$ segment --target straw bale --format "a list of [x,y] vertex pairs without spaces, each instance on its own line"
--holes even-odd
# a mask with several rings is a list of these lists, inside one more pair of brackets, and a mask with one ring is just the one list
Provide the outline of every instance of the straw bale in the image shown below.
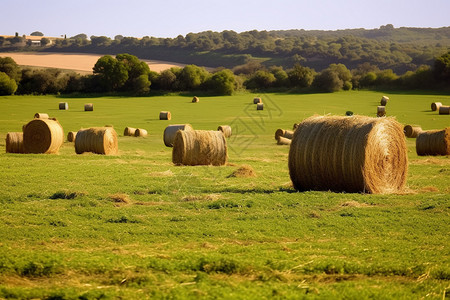
[[93,104],[91,103],[87,103],[86,105],[85,103],[84,110],[85,111],[93,111]]
[[161,111],[159,115],[159,119],[162,120],[171,120],[171,115],[170,111]]
[[294,131],[298,128],[299,124],[300,123],[294,123],[293,125],[293,129]]
[[6,153],[24,153],[23,138],[23,133],[21,132],[8,132],[6,136]]
[[127,136],[135,136],[136,128],[130,127],[126,127],[124,130],[124,134],[122,135]]
[[51,119],[34,119],[25,125],[23,134],[24,148],[24,153],[46,153],[50,154],[54,153],[58,153],[59,149],[64,141],[64,136],[63,129],[59,122],[55,120]]
[[71,131],[69,132],[68,133],[67,138],[68,142],[75,142],[76,137],[77,133],[78,132]]
[[218,166],[226,164],[227,160],[227,144],[225,136],[220,131],[206,131],[202,130],[182,131],[177,131],[173,145],[172,158],[173,163],[177,165],[213,165]]
[[382,117],[386,116],[386,110],[385,106],[378,106],[377,109],[377,117]]
[[277,143],[279,145],[291,145],[292,141],[291,139],[280,136],[279,138],[278,136]]
[[253,104],[255,104],[262,103],[262,99],[259,97],[255,97],[253,100]]
[[386,96],[382,96],[381,100],[380,102],[381,106],[386,106],[387,103],[389,99],[390,98]]
[[428,155],[450,155],[450,126],[442,130],[434,130],[424,131],[419,134],[416,139],[416,150],[417,154],[421,156]]
[[439,114],[442,115],[449,115],[450,113],[450,106],[447,106],[443,105],[439,107]]
[[232,130],[231,126],[227,125],[220,125],[217,130],[222,132],[226,138],[229,138],[232,134]]
[[163,138],[165,146],[169,147],[173,147],[173,143],[175,138],[175,136],[178,130],[192,131],[193,129],[191,125],[189,124],[173,124],[175,125],[170,125],[166,127],[164,131]]
[[133,136],[138,137],[146,137],[148,134],[147,130],[140,128],[139,128],[135,130],[135,135]]
[[263,110],[264,108],[264,107],[263,103],[258,103],[257,106],[257,110]]
[[442,105],[442,103],[440,102],[433,102],[432,104],[431,102],[431,107],[432,111],[439,111],[439,109]]
[[118,151],[118,140],[116,131],[110,127],[94,127],[92,128],[82,129],[78,131],[76,136],[75,143],[75,150],[77,154],[81,154],[85,152],[92,152],[97,154],[112,155],[117,155]]
[[198,103],[199,102],[199,98],[196,96],[194,96],[192,100],[192,103]]
[[59,110],[68,110],[68,103],[66,102],[60,102],[59,105]]
[[343,192],[394,193],[402,190],[405,186],[408,166],[406,141],[403,131],[403,127],[393,118],[374,118],[356,115],[351,117],[339,116],[313,116],[303,121],[295,132],[290,149],[288,165],[291,179],[295,188],[302,191],[309,190],[327,190]]
[[416,138],[420,132],[421,133],[423,131],[421,127],[416,125],[407,125],[405,126],[404,127],[404,132],[406,137],[411,138]]
[[275,133],[275,140],[278,140],[280,136],[288,139],[292,139],[293,137],[294,131],[289,130],[277,129]]
[[49,115],[45,113],[36,113],[34,116],[34,118],[41,119],[49,119]]

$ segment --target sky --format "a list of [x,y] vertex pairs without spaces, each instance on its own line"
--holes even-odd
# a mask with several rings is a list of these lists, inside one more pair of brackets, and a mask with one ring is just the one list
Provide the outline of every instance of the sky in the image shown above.
[[0,22],[0,35],[13,35],[17,32],[21,35],[28,35],[35,31],[40,31],[46,36],[59,37],[65,35],[69,37],[82,33],[88,36],[106,36],[113,38],[117,35],[136,37],[150,36],[171,38],[192,32],[233,30],[239,32],[254,30],[285,30],[294,29],[317,30],[331,30],[361,28],[370,29],[378,28],[383,25],[391,24],[395,27],[427,27],[436,28],[450,26],[450,0],[290,0],[257,1],[253,0],[191,0],[185,1],[163,0],[32,0],[0,0],[1,15]]

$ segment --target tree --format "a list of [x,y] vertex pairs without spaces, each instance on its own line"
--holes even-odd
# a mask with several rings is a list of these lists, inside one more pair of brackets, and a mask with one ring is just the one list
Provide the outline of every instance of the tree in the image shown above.
[[294,87],[299,87],[301,88],[310,87],[314,79],[314,71],[308,67],[304,67],[298,64],[296,64],[293,69],[289,70],[287,74],[288,74],[289,81],[291,86]]
[[232,95],[234,92],[236,88],[236,83],[235,76],[232,71],[228,69],[224,69],[213,74],[209,80],[208,79],[208,84],[209,88],[213,90],[216,94],[221,95]]
[[32,36],[41,36],[41,37],[45,35],[41,32],[37,31],[33,32],[29,35]]
[[10,95],[14,94],[17,89],[17,85],[15,80],[10,78],[6,73],[2,72],[0,72],[0,95]]
[[150,83],[148,75],[144,75],[144,74],[138,77],[133,79],[132,82],[132,90],[135,94],[142,95],[149,93],[150,89],[151,81]]
[[440,81],[445,82],[450,85],[450,52],[447,53],[439,57],[435,60],[434,65],[433,73],[436,79]]
[[15,80],[16,83],[20,81],[21,77],[21,70],[18,64],[10,57],[0,57],[0,72],[3,72],[7,74],[10,78]]
[[322,91],[328,92],[332,92],[339,91],[343,86],[343,82],[339,77],[337,73],[329,69],[324,69],[320,74],[316,76],[313,82],[313,86],[317,88]]
[[50,39],[46,38],[41,38],[41,45],[44,46],[45,46],[51,43]]
[[[116,59],[126,68],[128,74],[128,78],[123,87],[124,90],[130,91],[134,91],[140,93],[144,90],[148,89],[149,91],[150,83],[148,80],[148,76],[150,71],[148,64],[140,60],[135,56],[125,53],[116,55]],[[144,82],[143,78],[139,78],[144,75],[147,79],[148,86],[145,88],[141,85],[145,83]],[[140,91],[136,91],[135,89],[136,88]],[[135,83],[139,81],[139,84]]]
[[288,75],[286,71],[284,71],[282,67],[272,67],[271,66],[270,71],[274,76],[276,80],[275,84],[274,85],[278,87],[284,87],[288,85],[289,81]]
[[177,78],[178,85],[179,89],[184,90],[192,90],[199,89],[203,83],[207,80],[210,75],[208,71],[206,71],[203,67],[199,67],[195,65],[186,65],[182,70]]
[[176,76],[172,70],[170,69],[162,71],[157,79],[157,85],[160,89],[165,90],[172,90],[173,88],[173,86],[176,80]]
[[98,59],[93,69],[94,76],[97,76],[98,80],[104,91],[116,91],[124,85],[128,78],[128,73],[126,68],[123,63],[112,57],[108,55],[105,55]]
[[263,70],[260,70],[256,72],[245,82],[245,86],[250,89],[260,89],[269,88],[273,86],[276,81],[276,80],[275,76],[271,73],[267,71]]

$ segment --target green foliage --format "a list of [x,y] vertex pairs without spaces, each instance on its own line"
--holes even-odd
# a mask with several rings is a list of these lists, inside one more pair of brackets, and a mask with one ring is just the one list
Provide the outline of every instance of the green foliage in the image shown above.
[[236,84],[235,75],[229,70],[222,70],[213,74],[210,78],[207,83],[208,88],[210,88],[215,94],[220,95],[232,95],[236,89]]
[[271,72],[264,70],[259,70],[250,76],[250,78],[243,84],[245,85],[247,89],[265,89],[270,88],[275,85],[276,80],[275,76]]
[[32,36],[43,36],[45,35],[41,32],[37,31],[33,32],[29,35]]
[[18,64],[10,57],[0,57],[0,72],[3,72],[7,74],[10,78],[16,80],[14,81],[19,82],[21,78],[21,70]]
[[121,88],[126,83],[128,79],[128,75],[127,68],[124,64],[111,56],[106,55],[98,59],[93,69],[94,74],[98,77],[100,83],[104,91],[115,91]]
[[65,90],[67,86],[69,80],[69,76],[57,69],[22,69],[22,76],[17,93],[20,94],[56,94]]
[[11,79],[6,73],[2,72],[0,72],[0,95],[13,95],[17,89],[17,85],[14,79]]
[[339,74],[330,69],[326,69],[316,76],[313,83],[313,86],[321,91],[328,92],[336,92],[342,89],[344,84],[344,82],[339,78]]
[[315,74],[313,70],[307,67],[304,67],[298,64],[296,64],[292,69],[288,71],[288,76],[290,84],[290,86],[295,87],[305,88],[310,87],[314,79]]
[[206,71],[203,67],[199,67],[195,65],[186,65],[176,77],[176,82],[178,90],[195,90],[200,89],[207,80],[210,75],[208,71]]
[[433,71],[436,78],[441,81],[448,84],[450,83],[450,50],[449,52],[437,58],[434,63],[434,69]]

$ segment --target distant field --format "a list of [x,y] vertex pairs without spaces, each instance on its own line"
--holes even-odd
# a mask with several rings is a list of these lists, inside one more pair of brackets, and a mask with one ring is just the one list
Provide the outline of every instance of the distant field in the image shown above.
[[[22,53],[10,53],[6,52],[4,53],[0,52],[0,57],[10,57],[14,59],[16,63],[22,66],[28,66],[50,68],[57,68],[76,71],[84,74],[91,73],[94,66],[97,61],[102,55],[92,54],[68,53],[35,53],[37,52],[29,53],[24,52]],[[168,62],[151,60],[141,60],[147,63],[152,71],[159,72],[174,67],[182,67],[185,66],[181,64]]]

